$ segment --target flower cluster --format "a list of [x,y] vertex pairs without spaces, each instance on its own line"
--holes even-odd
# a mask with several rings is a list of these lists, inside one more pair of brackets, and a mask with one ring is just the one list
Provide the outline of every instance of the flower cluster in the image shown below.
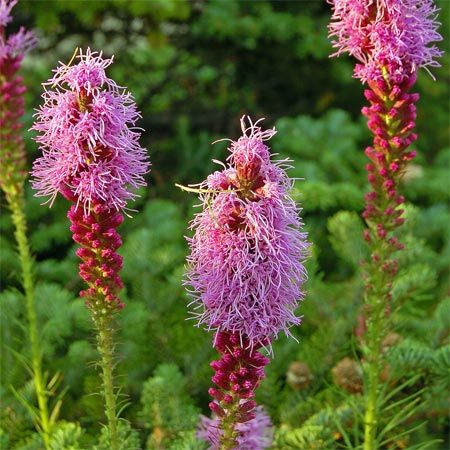
[[24,112],[24,94],[26,90],[22,77],[17,75],[24,54],[36,44],[36,39],[33,34],[22,27],[17,33],[6,36],[6,26],[11,20],[11,10],[18,0],[0,0],[0,187],[7,193],[17,192],[21,190],[27,174],[26,167],[26,161],[20,119]]
[[[259,406],[255,408],[255,414],[254,418],[245,423],[238,424],[236,428],[240,432],[237,441],[237,448],[241,450],[263,450],[269,448],[272,442],[273,434],[273,428],[269,417],[262,407]],[[220,441],[223,433],[220,427],[220,420],[217,418],[209,418],[202,416],[197,435],[198,438],[209,443],[212,450],[216,450],[220,449]]]
[[133,128],[139,115],[131,95],[106,76],[105,69],[113,62],[88,49],[85,54],[80,50],[77,65],[63,65],[56,69],[54,77],[45,85],[57,86],[56,90],[48,90],[43,95],[45,102],[37,114],[38,119],[33,128],[40,133],[36,139],[42,145],[43,155],[35,161],[32,172],[34,189],[38,191],[37,195],[50,195],[51,202],[59,192],[73,203],[68,214],[74,241],[80,245],[77,254],[82,261],[79,268],[81,277],[89,287],[80,293],[94,314],[105,314],[124,307],[117,294],[123,286],[119,274],[123,259],[115,252],[122,244],[116,229],[123,221],[121,209],[125,208],[127,201],[135,196],[131,189],[145,184],[143,176],[147,171],[149,165],[145,151],[138,143],[140,133]]
[[249,342],[236,333],[219,332],[216,336],[214,348],[221,354],[221,358],[210,363],[215,373],[211,380],[216,384],[217,388],[210,388],[208,392],[213,399],[209,406],[216,416],[225,421],[229,418],[238,423],[244,423],[256,417],[253,411],[256,405],[253,399],[255,390],[264,377],[264,367],[269,363],[269,359],[257,351],[258,345],[252,348]]
[[[398,191],[398,186],[401,178],[409,161],[414,158],[416,151],[408,149],[409,145],[417,139],[417,135],[413,131],[415,126],[416,110],[415,104],[419,98],[419,94],[407,92],[415,81],[415,75],[412,75],[401,83],[393,86],[382,80],[369,83],[370,89],[365,90],[365,95],[370,103],[370,107],[364,107],[362,112],[368,119],[368,126],[374,136],[373,146],[368,147],[365,152],[371,162],[365,166],[368,172],[368,180],[372,189],[365,197],[366,204],[363,216],[368,222],[376,224],[376,238],[383,240],[395,250],[403,248],[395,236],[389,234],[405,221],[401,216],[404,210],[399,207],[404,201],[404,197]],[[392,261],[383,269],[395,274],[397,265]],[[370,233],[366,230],[366,240],[371,241]]]
[[62,65],[56,69],[53,77],[43,85],[51,88],[43,93],[44,102],[37,114],[37,120],[33,128],[40,133],[36,139],[43,150],[43,156],[36,160],[33,167],[33,187],[39,196],[49,196],[52,203],[58,192],[70,192],[88,213],[94,202],[100,202],[118,210],[126,207],[127,201],[136,197],[132,190],[146,184],[143,177],[148,170],[149,164],[145,150],[139,144],[140,131],[134,126],[140,115],[136,108],[132,95],[106,76],[105,70],[113,60],[103,58],[101,53],[92,52],[88,49],[84,55],[81,49],[77,56],[78,63],[74,65]]
[[359,61],[355,68],[355,76],[364,82],[383,78],[388,73],[391,81],[400,82],[413,73],[420,67],[436,67],[440,65],[434,60],[443,53],[431,43],[443,39],[437,31],[439,24],[436,20],[437,9],[434,5],[432,0],[329,0],[333,7],[333,14],[332,21],[329,27],[331,37],[334,38],[333,45],[337,50],[336,55],[347,52]]
[[301,323],[294,313],[302,294],[302,285],[306,276],[303,261],[307,252],[306,234],[300,231],[302,224],[298,216],[298,208],[289,195],[292,184],[280,162],[272,162],[269,149],[264,142],[275,134],[275,130],[263,130],[249,120],[249,127],[244,116],[241,120],[243,135],[229,146],[230,155],[223,170],[212,173],[201,186],[203,209],[195,218],[191,226],[195,229],[195,235],[189,240],[191,252],[186,283],[192,287],[193,303],[202,311],[196,313],[199,317],[199,324],[206,324],[208,329],[236,333],[249,341],[250,345],[276,337],[280,331],[288,332],[289,326]]
[[123,244],[116,228],[123,222],[123,215],[103,204],[97,203],[92,205],[90,215],[85,215],[82,209],[72,205],[68,213],[71,224],[70,230],[73,234],[73,238],[81,247],[75,252],[82,261],[79,268],[81,278],[88,284],[88,289],[81,291],[80,296],[85,298],[87,306],[95,313],[106,313],[110,310],[120,309],[124,306],[116,294],[124,287],[118,274],[122,266],[122,257],[115,252]]
[[[366,206],[363,215],[370,228],[364,232],[366,241],[381,240],[386,251],[382,262],[379,252],[374,252],[371,256],[374,271],[378,265],[386,275],[392,277],[397,272],[397,262],[387,256],[404,247],[391,232],[404,222],[401,206],[405,199],[398,191],[399,183],[408,163],[416,154],[407,148],[418,138],[413,131],[415,127],[417,94],[409,92],[416,80],[418,68],[439,66],[436,60],[443,53],[431,43],[443,39],[437,31],[438,25],[436,19],[437,9],[431,0],[331,0],[333,7],[333,18],[329,27],[331,36],[335,38],[333,45],[338,49],[335,55],[347,52],[357,58],[360,63],[355,66],[355,76],[368,84],[365,95],[371,106],[363,108],[362,112],[368,119],[368,126],[374,137],[373,145],[365,150],[370,162],[367,166],[368,180],[372,189],[365,197]],[[389,299],[390,282],[386,282],[383,291]],[[371,291],[375,288],[369,281],[367,288]]]

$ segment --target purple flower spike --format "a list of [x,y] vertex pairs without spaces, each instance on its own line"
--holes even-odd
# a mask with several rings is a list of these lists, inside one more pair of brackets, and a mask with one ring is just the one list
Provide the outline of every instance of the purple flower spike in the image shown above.
[[442,40],[441,35],[437,31],[439,24],[436,20],[437,10],[432,0],[329,0],[333,8],[333,14],[332,21],[329,27],[330,37],[335,38],[332,44],[337,50],[333,57],[347,52],[361,63],[356,65],[354,74],[364,82],[384,78],[383,69],[387,72],[393,81],[400,82],[415,72],[421,67],[439,67],[440,65],[435,59],[442,55],[441,51],[430,43]]
[[[238,448],[241,450],[264,450],[271,446],[273,435],[273,427],[269,417],[262,406],[255,407],[255,417],[251,420],[247,422],[238,424],[236,428],[239,432],[239,436],[237,439]],[[198,438],[209,443],[211,450],[216,450],[220,449],[220,440],[223,432],[220,428],[220,419],[216,418],[208,418],[202,415],[197,434]]]
[[18,74],[25,52],[35,45],[37,41],[32,32],[25,31],[23,27],[15,34],[6,35],[6,25],[12,20],[11,11],[16,2],[15,0],[0,0],[0,187],[9,195],[21,191],[27,175],[25,150],[21,130],[22,126],[20,119],[24,112],[24,94],[26,90],[22,78]]
[[136,195],[132,190],[145,185],[144,176],[150,166],[145,150],[139,145],[140,131],[135,125],[140,116],[132,95],[106,76],[105,69],[112,63],[112,59],[103,58],[101,54],[88,49],[84,54],[81,49],[77,56],[78,63],[72,66],[63,64],[55,70],[55,75],[44,85],[47,90],[43,93],[44,103],[36,114],[37,120],[33,127],[39,134],[36,140],[41,146],[44,155],[35,161],[32,172],[33,180],[33,187],[37,192],[36,196],[49,196],[49,203],[53,202],[58,192],[82,205],[85,211],[89,211],[94,203],[104,203],[117,210],[124,209],[128,200],[134,199]]
[[213,173],[200,186],[202,190],[203,211],[197,214],[191,225],[196,234],[189,241],[191,252],[186,283],[192,287],[194,314],[198,316],[199,323],[219,332],[226,331],[238,334],[252,345],[259,343],[265,345],[282,331],[289,335],[289,327],[300,323],[294,312],[303,296],[302,287],[306,274],[303,264],[307,251],[306,234],[300,231],[302,224],[298,216],[299,210],[289,194],[293,183],[284,170],[287,161],[272,162],[268,146],[264,142],[276,134],[274,129],[264,131],[248,118],[242,117],[241,124],[243,135],[236,141],[231,141],[227,163],[223,170]]

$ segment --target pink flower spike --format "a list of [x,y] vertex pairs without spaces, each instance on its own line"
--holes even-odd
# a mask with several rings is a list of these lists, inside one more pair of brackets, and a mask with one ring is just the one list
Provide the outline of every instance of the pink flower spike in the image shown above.
[[289,194],[293,184],[284,169],[288,161],[272,161],[270,151],[265,142],[275,134],[275,129],[264,130],[244,116],[241,120],[242,136],[236,141],[231,141],[227,163],[222,171],[209,176],[200,186],[203,192],[200,196],[203,203],[203,210],[197,214],[191,225],[195,232],[194,237],[189,240],[191,251],[188,261],[189,267],[185,283],[193,288],[191,294],[196,312],[199,305],[198,322],[217,332],[229,331],[249,340],[251,346],[257,343],[264,345],[281,331],[289,335],[289,327],[301,323],[294,313],[303,296],[302,287],[307,275],[303,263],[307,253],[306,235],[301,229],[303,225],[299,218],[299,210]]
[[17,0],[0,0],[0,188],[6,192],[17,192],[23,189],[23,185],[27,176],[25,152],[21,129],[22,125],[20,119],[24,112],[24,94],[26,89],[23,83],[23,78],[17,74],[20,68],[24,54],[35,45],[37,41],[34,35],[22,27],[17,33],[6,35],[6,25],[12,20],[11,11]]
[[36,121],[32,129],[38,132],[36,140],[40,145],[43,155],[34,162],[32,173],[32,186],[37,191],[36,196],[49,197],[49,203],[53,202],[58,193],[82,206],[87,213],[94,203],[107,205],[117,210],[125,209],[128,201],[136,198],[135,189],[145,185],[144,175],[148,172],[150,164],[145,150],[139,145],[140,129],[135,127],[140,115],[132,95],[106,76],[105,70],[112,63],[112,59],[103,58],[102,54],[87,49],[84,54],[81,49],[76,57],[78,62],[73,65],[62,65],[56,69],[53,77],[43,85],[47,88],[43,95],[44,103],[35,115]]

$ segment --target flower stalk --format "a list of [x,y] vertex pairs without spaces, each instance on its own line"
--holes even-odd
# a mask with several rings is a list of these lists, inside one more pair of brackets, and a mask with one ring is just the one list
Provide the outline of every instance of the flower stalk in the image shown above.
[[123,242],[116,228],[124,221],[122,212],[128,201],[136,196],[132,189],[145,185],[144,176],[149,166],[145,150],[139,146],[140,133],[136,131],[135,124],[140,116],[131,94],[107,77],[105,71],[112,61],[89,49],[85,53],[81,50],[76,54],[77,64],[62,65],[56,69],[54,77],[44,84],[56,89],[46,91],[43,95],[45,102],[38,112],[34,128],[39,134],[37,139],[44,154],[33,163],[33,186],[37,191],[36,196],[47,196],[52,203],[59,192],[72,203],[68,213],[73,240],[80,246],[75,253],[80,259],[79,274],[88,287],[79,293],[84,299],[93,321],[100,361],[103,395],[109,435],[109,445],[112,450],[119,450],[117,396],[118,390],[114,379],[115,357],[115,316],[124,306],[119,297],[119,293],[123,286],[119,273],[122,267],[122,257],[116,253]]
[[363,108],[363,113],[368,119],[368,126],[374,135],[374,145],[365,150],[370,162],[366,167],[369,183],[373,189],[365,196],[366,205],[363,214],[368,227],[364,235],[370,250],[370,259],[365,266],[363,277],[365,283],[366,327],[363,350],[367,378],[365,387],[366,395],[366,403],[364,419],[364,450],[376,450],[378,446],[377,439],[381,417],[379,407],[381,396],[381,374],[383,370],[382,351],[382,343],[391,326],[392,296],[392,288],[398,269],[398,262],[395,256],[395,252],[404,248],[393,232],[404,223],[402,203],[406,200],[399,192],[401,180],[409,161],[415,157],[415,151],[410,151],[408,147],[418,138],[413,132],[415,125],[416,111],[415,104],[419,98],[418,94],[411,94],[407,92],[415,81],[415,74],[396,84],[386,74],[384,79],[369,83],[370,89],[364,93],[372,106]]
[[[264,375],[264,366],[270,361],[258,351],[263,347],[270,348],[271,343],[281,331],[288,335],[290,327],[301,322],[294,312],[303,296],[302,287],[306,277],[303,262],[307,253],[306,234],[302,232],[298,208],[289,194],[293,183],[285,171],[288,161],[272,161],[269,147],[264,143],[276,133],[274,129],[264,130],[244,116],[241,120],[242,136],[236,141],[231,141],[227,163],[222,170],[212,174],[196,189],[203,203],[203,210],[195,216],[191,226],[196,232],[189,242],[191,249],[186,283],[192,287],[191,295],[199,323],[216,332],[214,346],[222,356],[210,364],[215,373],[211,380],[218,387],[210,388],[209,393],[213,399],[209,406],[218,423],[217,432],[206,434],[206,438],[214,449],[228,450],[239,448],[246,439],[243,426],[256,420],[254,393]],[[251,448],[267,448],[267,439],[257,440],[258,444]],[[255,427],[259,434],[266,428]]]
[[117,432],[117,425],[118,419],[117,415],[116,400],[117,394],[114,382],[114,356],[115,352],[114,345],[114,326],[113,319],[110,315],[104,314],[93,318],[97,333],[97,348],[101,358],[101,364],[103,387],[103,392],[105,404],[105,411],[108,422],[108,426],[110,435],[110,446],[111,450],[120,450]]
[[270,360],[257,351],[260,345],[251,348],[248,340],[241,342],[240,334],[221,332],[216,335],[215,348],[221,355],[220,359],[212,362],[211,366],[215,372],[212,380],[218,388],[210,388],[208,392],[214,400],[209,405],[211,410],[220,420],[220,428],[222,432],[220,438],[220,448],[224,450],[230,450],[238,446],[239,432],[236,428],[236,424],[242,424],[255,419],[254,409],[256,405],[254,400],[255,390],[264,376],[264,367]]
[[28,326],[28,335],[31,351],[31,367],[34,387],[38,405],[37,414],[35,418],[37,428],[41,435],[45,448],[49,450],[52,424],[49,418],[48,401],[48,395],[42,365],[43,358],[39,336],[36,310],[33,271],[33,261],[27,236],[27,224],[24,210],[25,204],[24,186],[27,176],[25,151],[20,120],[24,112],[24,95],[26,89],[23,83],[23,78],[17,74],[20,68],[25,53],[36,44],[36,39],[33,34],[21,27],[17,33],[7,36],[5,30],[7,24],[12,20],[11,11],[17,2],[16,0],[1,0],[0,5],[0,186],[5,195],[14,226],[14,234],[18,250],[21,269],[21,278],[25,301],[25,308]]
[[406,200],[400,192],[402,176],[416,152],[408,148],[418,137],[414,132],[418,94],[409,92],[416,80],[418,67],[439,67],[436,58],[442,54],[432,42],[441,40],[436,19],[437,10],[431,0],[329,0],[333,8],[333,16],[329,28],[333,45],[337,50],[333,57],[347,52],[358,60],[353,75],[369,86],[364,93],[370,105],[362,109],[362,113],[368,118],[367,125],[373,135],[373,145],[367,148],[365,152],[370,161],[366,166],[371,190],[365,196],[365,208],[362,215],[368,225],[363,235],[370,249],[370,259],[364,263],[363,278],[365,284],[364,297],[365,309],[363,346],[365,381],[364,450],[376,450],[381,417],[379,408],[381,400],[382,343],[391,325],[392,299],[392,286],[399,267],[394,253],[404,248],[394,232],[404,223],[402,203]]
[[33,273],[33,262],[28,242],[26,231],[26,220],[24,212],[24,206],[23,195],[7,195],[8,204],[12,214],[12,218],[15,228],[15,237],[18,247],[19,256],[22,272],[22,283],[25,294],[26,308],[26,312],[28,324],[28,332],[31,350],[31,364],[34,384],[38,405],[39,414],[38,423],[38,428],[41,434],[46,449],[50,449],[51,423],[49,419],[48,404],[48,397],[45,380],[42,367],[42,357],[41,344],[39,338],[35,304],[35,299]]
[[100,362],[105,410],[110,436],[110,445],[112,450],[120,449],[117,434],[117,421],[116,390],[114,382],[114,361],[115,347],[114,343],[115,313],[124,307],[118,296],[119,291],[124,287],[118,273],[122,267],[122,257],[115,252],[121,246],[121,240],[116,228],[124,221],[121,213],[109,209],[100,203],[95,203],[87,216],[82,209],[72,205],[68,214],[71,224],[70,228],[73,234],[73,238],[81,247],[75,252],[81,260],[79,274],[89,287],[85,290],[81,291],[80,295],[85,298],[86,304],[90,310],[96,332],[97,346],[100,357]]
[[416,154],[407,147],[418,137],[413,132],[416,113],[415,103],[418,99],[419,95],[408,93],[408,89],[414,84],[415,76],[411,76],[401,83],[393,84],[387,76],[385,80],[369,83],[370,89],[366,90],[365,94],[371,105],[362,110],[368,119],[368,126],[374,134],[374,145],[365,150],[370,162],[366,167],[368,174],[368,179],[372,189],[366,196],[366,204],[363,215],[368,225],[364,238],[369,243],[371,254],[365,270],[365,302],[368,306],[365,354],[368,375],[365,420],[365,450],[371,450],[376,448],[375,442],[379,412],[377,406],[379,395],[380,376],[383,369],[381,360],[382,352],[382,342],[389,330],[389,322],[392,296],[391,292],[392,284],[398,269],[395,252],[404,248],[393,233],[404,222],[402,205],[405,199],[399,192],[399,183],[408,163]]

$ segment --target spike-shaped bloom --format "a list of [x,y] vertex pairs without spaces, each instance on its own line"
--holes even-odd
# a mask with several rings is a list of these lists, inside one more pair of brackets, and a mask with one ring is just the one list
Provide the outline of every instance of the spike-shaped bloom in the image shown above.
[[[404,246],[391,233],[404,222],[402,204],[405,198],[399,192],[400,182],[409,161],[413,159],[416,152],[408,147],[418,138],[414,132],[416,116],[416,104],[419,94],[409,92],[416,82],[419,67],[439,67],[436,58],[443,54],[433,43],[442,39],[438,31],[437,10],[432,0],[329,0],[333,7],[333,16],[329,28],[334,47],[338,49],[334,56],[347,52],[355,57],[359,62],[355,67],[355,76],[368,85],[364,93],[371,106],[362,108],[362,112],[368,119],[368,126],[373,134],[373,145],[365,149],[370,162],[366,167],[369,182],[373,190],[365,195],[366,206],[363,215],[370,227],[365,232],[365,239],[369,242],[382,240],[388,251],[381,262],[378,250],[371,255],[371,263],[376,273],[379,266],[387,278],[383,285],[383,297],[390,300],[391,279],[397,271],[397,261],[389,256]],[[368,281],[366,288],[369,293],[378,288]]]
[[122,243],[120,236],[116,229],[123,221],[122,210],[126,208],[127,201],[135,197],[134,189],[145,184],[144,175],[148,170],[149,164],[146,152],[139,144],[140,132],[135,126],[140,115],[131,94],[107,77],[105,71],[112,61],[89,49],[84,54],[81,49],[76,56],[78,63],[59,66],[50,80],[45,84],[44,102],[37,114],[37,120],[32,128],[39,133],[36,139],[44,154],[35,161],[33,168],[33,186],[39,196],[49,196],[51,203],[59,192],[72,203],[68,214],[74,241],[81,246],[76,252],[81,261],[78,272],[88,288],[80,292],[90,310],[97,333],[97,347],[101,356],[100,364],[102,371],[105,412],[108,422],[110,448],[116,450],[120,448],[118,433],[117,390],[114,384],[114,331],[113,320],[115,312],[124,306],[118,295],[123,285],[119,275],[122,265],[122,258],[116,252]]
[[[259,406],[255,408],[255,417],[244,423],[239,423],[236,428],[239,432],[239,436],[237,439],[237,448],[240,450],[263,450],[269,448],[272,442],[273,434],[273,427],[270,419],[263,407]],[[202,416],[197,434],[198,438],[207,442],[210,446],[210,450],[219,450],[221,437],[223,433],[220,427],[220,419],[216,417],[210,418]]]
[[39,132],[36,140],[41,146],[43,155],[35,161],[33,169],[33,186],[38,195],[49,195],[51,202],[59,192],[73,203],[68,214],[74,241],[82,247],[76,251],[81,260],[80,275],[89,287],[80,293],[84,297],[89,308],[99,316],[123,306],[117,295],[122,286],[119,274],[123,260],[116,252],[122,242],[116,230],[123,220],[121,209],[125,208],[128,200],[135,196],[132,189],[145,184],[143,176],[148,170],[149,164],[145,150],[141,148],[138,141],[140,134],[134,125],[140,116],[132,96],[105,75],[105,70],[111,63],[113,59],[104,59],[101,54],[88,50],[84,53],[80,50],[77,56],[78,63],[74,65],[62,65],[56,69],[53,78],[43,86],[50,86],[43,94],[44,104],[40,109],[33,129]]
[[0,0],[0,186],[6,193],[18,192],[22,187],[27,174],[24,145],[22,136],[20,119],[24,112],[24,94],[26,89],[23,83],[23,78],[17,74],[25,53],[36,44],[36,39],[31,32],[26,31],[22,26],[16,34],[6,35],[6,25],[12,20],[11,11],[17,0]]
[[[365,166],[368,173],[368,179],[372,190],[365,195],[365,209],[362,215],[371,226],[373,235],[367,231],[365,237],[368,242],[373,238],[385,241],[385,245],[391,248],[393,252],[404,247],[391,232],[404,223],[404,218],[401,217],[404,211],[401,206],[405,199],[399,191],[400,182],[409,162],[415,157],[416,152],[408,147],[418,138],[414,132],[416,112],[416,103],[419,98],[419,94],[407,92],[415,82],[416,76],[412,75],[402,83],[391,85],[383,81],[369,82],[370,89],[365,89],[365,95],[370,103],[370,107],[364,107],[361,112],[368,118],[368,126],[373,134],[373,145],[366,148],[365,153],[371,162]],[[396,260],[383,262],[382,269],[394,275],[397,269]],[[375,266],[381,262],[375,258]]]
[[186,283],[192,287],[191,293],[200,324],[206,324],[208,329],[237,333],[249,341],[249,345],[266,342],[276,337],[281,330],[287,333],[290,326],[301,322],[294,312],[303,295],[302,286],[306,276],[303,263],[307,250],[306,235],[300,230],[302,226],[297,206],[289,195],[293,183],[284,170],[285,161],[272,162],[268,146],[264,143],[276,133],[274,129],[264,130],[244,117],[241,121],[243,135],[236,141],[231,141],[229,148],[230,154],[223,169],[212,174],[201,185],[203,210],[197,214],[191,225],[196,234],[189,241],[191,253],[188,259],[189,267]]
[[443,53],[435,46],[430,43],[443,39],[437,31],[439,24],[436,20],[437,10],[432,0],[329,0],[333,8],[333,16],[329,28],[333,46],[338,49],[335,55],[347,52],[359,61],[355,68],[355,77],[360,78],[363,82],[380,79],[387,73],[391,80],[398,82],[411,75],[420,67],[438,67],[439,63],[435,60]]
[[368,127],[373,135],[373,145],[365,150],[370,161],[366,168],[371,189],[365,196],[366,205],[363,214],[368,226],[363,235],[370,247],[370,259],[364,263],[365,301],[365,317],[358,327],[358,333],[364,332],[365,343],[363,347],[365,378],[366,406],[364,420],[364,449],[376,448],[379,419],[377,412],[379,382],[383,365],[381,344],[389,329],[393,281],[398,269],[398,261],[392,256],[403,247],[393,232],[404,223],[402,204],[405,200],[399,191],[401,180],[409,162],[416,154],[408,147],[418,138],[414,132],[418,94],[410,92],[415,83],[418,68],[439,66],[435,58],[441,56],[440,50],[431,43],[442,39],[437,31],[436,10],[432,0],[331,0],[334,12],[329,34],[336,39],[333,43],[338,50],[335,55],[346,52],[356,57],[359,62],[355,68],[354,75],[369,86],[364,93],[371,106],[363,108],[362,113],[368,118]]
[[37,114],[37,120],[33,127],[39,134],[36,140],[41,146],[43,154],[33,165],[33,187],[37,192],[36,196],[49,196],[52,203],[58,192],[70,197],[73,195],[85,211],[89,211],[94,203],[103,203],[118,210],[126,207],[127,201],[135,197],[133,190],[146,184],[143,177],[148,170],[149,164],[145,150],[139,144],[140,131],[136,127],[136,123],[140,116],[132,95],[106,76],[105,69],[112,63],[112,59],[102,58],[102,53],[92,52],[88,49],[84,54],[81,49],[76,58],[78,62],[73,65],[62,64],[55,70],[55,74],[44,86],[46,90],[43,95],[44,102]]

